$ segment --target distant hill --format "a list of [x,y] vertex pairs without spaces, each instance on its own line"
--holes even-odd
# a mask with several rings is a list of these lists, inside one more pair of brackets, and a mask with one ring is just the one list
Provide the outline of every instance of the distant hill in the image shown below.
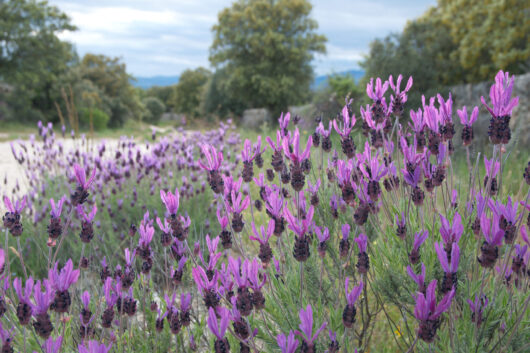
[[326,85],[328,76],[335,76],[340,75],[338,76],[352,75],[356,82],[357,82],[363,77],[365,72],[362,70],[347,70],[349,71],[345,71],[331,74],[327,75],[317,76],[314,81],[311,88],[314,89],[321,87],[325,85]]
[[[139,87],[145,89],[155,86],[167,86],[177,84],[179,80],[179,76],[154,76],[150,77],[136,77],[136,81],[131,79],[131,84],[136,87]],[[332,76],[339,75],[352,75],[355,79],[357,81],[364,76],[364,71],[360,70],[350,70],[331,74]],[[316,76],[311,88],[314,89],[318,88],[326,84],[327,78],[329,75]]]
[[150,77],[135,77],[136,81],[131,79],[131,84],[136,87],[139,87],[145,89],[155,86],[168,86],[176,84],[179,80],[179,76],[154,76]]

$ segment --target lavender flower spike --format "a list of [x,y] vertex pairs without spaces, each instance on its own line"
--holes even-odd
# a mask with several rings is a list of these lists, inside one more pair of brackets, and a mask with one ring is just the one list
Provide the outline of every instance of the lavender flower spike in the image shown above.
[[434,246],[439,260],[442,268],[445,273],[456,273],[458,269],[459,260],[460,256],[460,250],[457,243],[452,243],[452,248],[451,252],[450,263],[447,254],[442,243],[435,242]]
[[442,313],[448,310],[455,293],[454,289],[447,293],[437,306],[435,294],[437,282],[438,281],[434,280],[428,286],[425,296],[423,293],[418,292],[416,296],[416,304],[414,312],[416,319],[420,322],[418,332],[419,338],[428,343],[433,342],[436,335],[436,332],[440,324],[439,318]]
[[63,205],[65,201],[66,197],[64,195],[56,204],[53,198],[52,198],[49,200],[51,208],[51,210],[50,214],[52,218],[60,218],[62,211]]
[[10,199],[6,196],[3,197],[4,204],[8,211],[12,213],[19,214],[25,206],[27,202],[26,196],[19,200],[18,199],[13,207],[13,205]]
[[165,205],[167,210],[170,215],[176,215],[177,212],[179,207],[179,192],[177,187],[174,194],[172,194],[169,190],[167,193],[163,190],[160,190],[160,196],[162,200]]
[[363,283],[361,280],[358,285],[354,287],[351,291],[348,290],[349,284],[349,277],[347,277],[345,281],[345,289],[347,304],[353,306],[356,302],[360,295],[363,289]]
[[355,114],[350,117],[347,106],[344,106],[342,110],[343,124],[343,125],[342,129],[341,129],[334,118],[333,123],[333,125],[338,134],[343,138],[347,138],[350,134],[356,122]]
[[428,231],[427,230],[423,232],[419,232],[415,233],[415,237],[412,250],[409,254],[409,259],[411,263],[411,264],[415,264],[419,262],[420,258],[419,249],[420,247],[428,237],[429,235]]
[[90,176],[88,180],[86,180],[86,174],[85,169],[78,164],[77,163],[73,165],[74,172],[74,176],[78,183],[78,186],[82,188],[83,190],[87,191],[92,184],[94,180],[96,171],[96,168],[93,168]]
[[388,88],[390,82],[386,81],[383,85],[380,78],[377,78],[376,81],[375,92],[374,90],[373,79],[372,77],[369,83],[368,83],[366,88],[366,92],[369,97],[376,102],[380,102],[383,98],[384,94]]
[[206,144],[202,144],[201,149],[206,158],[206,164],[203,164],[202,161],[197,162],[201,168],[210,171],[214,171],[219,169],[223,160],[223,155],[221,151],[217,151],[217,149],[211,145]]
[[72,284],[76,283],[79,277],[80,271],[79,269],[73,271],[73,263],[71,259],[69,259],[63,268],[58,272],[58,263],[55,264],[54,269],[49,271],[48,277],[52,282],[52,286],[57,292],[67,291]]
[[313,314],[311,305],[307,305],[306,310],[302,309],[300,310],[299,315],[301,323],[300,323],[299,327],[301,331],[295,331],[295,333],[304,339],[304,343],[309,347],[307,348],[313,347],[314,342],[317,338],[320,332],[328,325],[325,321],[317,331],[316,331],[314,335],[312,334],[313,328]]
[[218,324],[216,312],[213,308],[209,308],[209,313],[207,321],[208,326],[213,334],[217,337],[214,346],[214,352],[225,352],[229,351],[229,346],[228,342],[226,338],[224,338],[230,319],[230,314],[229,310],[223,307],[218,307],[217,311],[221,319],[220,323]]
[[421,265],[421,273],[417,275],[418,274],[415,274],[411,266],[409,264],[407,267],[407,272],[409,275],[414,281],[418,286],[418,291],[421,292],[425,292],[425,279],[426,271],[425,266],[422,262]]
[[61,349],[63,338],[64,337],[60,336],[55,340],[54,341],[53,337],[49,337],[45,342],[43,347],[45,353],[59,353]]
[[84,344],[79,344],[78,347],[79,353],[107,353],[111,350],[112,343],[107,346],[104,344],[97,341],[92,340],[88,342],[88,345]]
[[287,337],[282,333],[277,336],[277,341],[278,345],[280,348],[282,353],[295,353],[299,344],[299,341],[295,339],[295,335],[292,330],[291,332],[290,330],[288,337]]
[[514,76],[510,77],[508,72],[504,73],[501,69],[497,74],[495,78],[495,84],[491,86],[490,93],[490,98],[492,107],[488,106],[483,95],[481,98],[481,102],[490,113],[494,119],[505,116],[510,116],[514,107],[518,104],[519,97],[511,98],[514,82]]
[[366,235],[362,233],[358,236],[358,237],[354,239],[358,246],[360,254],[361,253],[365,253],[367,249],[367,241],[368,239]]

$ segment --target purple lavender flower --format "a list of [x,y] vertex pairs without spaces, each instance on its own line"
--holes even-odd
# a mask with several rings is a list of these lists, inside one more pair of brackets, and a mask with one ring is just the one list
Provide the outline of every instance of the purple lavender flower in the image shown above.
[[291,162],[295,164],[300,163],[304,160],[308,159],[310,155],[310,150],[312,143],[312,139],[311,135],[308,139],[305,150],[301,151],[299,146],[300,142],[300,134],[298,128],[296,128],[294,134],[292,144],[291,143],[292,149],[292,153],[289,147],[290,143],[289,139],[284,138],[282,144],[285,156],[291,160]]
[[419,232],[415,233],[414,241],[412,250],[409,254],[409,260],[411,264],[415,264],[419,262],[420,258],[419,249],[420,247],[428,237],[429,235],[428,231],[426,230],[427,231]]
[[407,228],[406,225],[406,220],[404,214],[405,213],[401,213],[401,218],[398,217],[398,215],[395,215],[395,221],[397,228],[396,233],[399,238],[404,239],[405,239],[406,235]]
[[79,269],[73,271],[73,263],[71,259],[69,259],[63,268],[59,272],[58,267],[58,263],[55,264],[54,268],[49,270],[48,277],[51,282],[52,287],[56,292],[54,302],[52,303],[52,307],[55,311],[60,313],[67,312],[71,304],[71,298],[68,291],[71,285],[77,282],[80,273]]
[[488,298],[484,296],[480,296],[477,294],[474,301],[473,301],[469,299],[465,300],[468,302],[472,315],[471,320],[478,326],[476,327],[480,326],[483,321],[483,317],[482,316],[483,310],[488,304]]
[[89,189],[89,188],[92,184],[95,178],[95,175],[96,171],[94,167],[88,180],[86,180],[86,173],[85,169],[78,164],[74,164],[74,167],[73,165],[75,179],[77,180],[78,186],[80,186],[85,191]]
[[313,313],[311,305],[307,305],[306,309],[300,309],[299,315],[301,323],[299,324],[300,331],[296,330],[295,333],[303,339],[301,349],[304,352],[312,351],[314,348],[314,343],[318,336],[321,331],[328,325],[325,321],[313,336]]
[[225,204],[227,209],[232,215],[232,228],[234,232],[239,233],[243,230],[244,224],[243,220],[242,213],[250,204],[250,199],[247,195],[243,200],[243,193],[239,192],[232,191],[230,197],[231,195],[231,200],[225,200]]
[[61,216],[63,205],[65,201],[66,197],[64,195],[56,204],[54,200],[52,197],[49,201],[51,207],[51,211],[50,214],[52,218],[60,218]]
[[13,352],[14,350],[12,346],[11,346],[13,338],[12,334],[13,328],[10,330],[5,330],[0,321],[0,338],[2,341],[2,351],[7,352]]
[[325,257],[326,252],[327,248],[327,241],[328,241],[330,237],[330,233],[328,228],[326,227],[325,226],[322,232],[322,228],[318,227],[319,226],[313,225],[313,230],[317,236],[317,238],[319,242],[318,249],[319,254],[322,258]]
[[[499,223],[500,228],[504,231],[505,242],[508,244],[512,244],[516,238],[517,223],[520,218],[517,217],[517,210],[518,206],[517,202],[512,202],[510,195],[505,206],[499,201],[496,202],[496,207],[490,206],[492,210],[496,215],[500,216]],[[491,199],[489,203],[492,203]]]
[[367,240],[368,240],[367,236],[363,233],[361,233],[358,237],[354,239],[358,246],[359,252],[361,253],[366,252],[367,248]]
[[355,321],[356,317],[356,311],[355,304],[361,293],[363,289],[363,283],[362,281],[350,291],[348,290],[349,284],[349,277],[346,277],[345,284],[345,291],[347,303],[346,307],[344,308],[342,318],[344,326],[348,328],[352,327]]
[[81,205],[77,205],[76,210],[78,214],[79,218],[86,222],[92,222],[94,219],[97,212],[97,206],[98,205],[94,204],[89,214],[86,213],[83,206]]
[[307,232],[309,230],[312,223],[314,211],[314,207],[311,206],[306,214],[304,218],[299,219],[294,216],[288,208],[284,208],[284,216],[288,223],[290,229],[299,237],[303,237]]
[[394,92],[395,96],[391,95],[391,103],[390,107],[391,111],[395,116],[400,117],[402,114],[404,109],[404,105],[407,101],[407,93],[412,86],[413,82],[413,78],[409,77],[406,87],[403,91],[400,90],[400,86],[403,76],[400,74],[398,77],[395,86],[394,84],[392,75],[391,74],[388,81],[390,86]]
[[351,228],[349,224],[343,224],[341,228],[342,237],[339,244],[339,251],[340,257],[344,258],[349,255],[350,246],[349,237]]
[[291,332],[290,330],[288,337],[287,337],[282,333],[277,336],[277,343],[280,348],[282,353],[295,353],[298,347],[299,343],[299,341],[295,339],[295,335],[292,330]]
[[510,77],[508,72],[504,73],[501,69],[497,74],[495,78],[495,84],[491,86],[490,93],[490,98],[492,107],[488,106],[483,96],[481,98],[481,102],[490,113],[492,117],[490,121],[488,132],[490,139],[493,144],[504,144],[508,143],[511,137],[511,133],[509,125],[512,111],[518,103],[520,97],[511,98],[514,82],[514,76]]
[[218,274],[219,273],[215,272],[210,280],[203,268],[199,266],[192,269],[192,276],[195,282],[200,293],[203,297],[204,302],[207,307],[211,308],[215,308],[219,303],[220,299],[217,293],[218,281]]
[[88,343],[80,344],[78,346],[79,353],[108,353],[112,347],[112,343],[111,343],[107,346],[104,344],[97,341],[91,340]]
[[260,273],[260,270],[262,267],[255,257],[252,261],[246,262],[248,277],[248,283],[250,288],[252,288],[253,292],[251,297],[252,305],[256,310],[262,310],[265,306],[265,298],[261,290],[267,281],[267,277],[266,273]]
[[[498,185],[496,176],[500,169],[500,162],[493,163],[493,160],[488,160],[485,155],[484,160],[486,174],[484,180],[484,185],[485,189],[489,183],[489,195],[494,197],[497,193],[498,189]],[[488,190],[485,191],[488,192]]]
[[453,138],[455,131],[454,126],[452,120],[452,107],[453,101],[450,93],[448,98],[446,102],[443,97],[439,94],[437,94],[437,98],[440,106],[439,114],[440,112],[439,120],[441,124],[440,132],[445,142]]
[[252,143],[249,139],[245,139],[241,153],[241,155],[243,162],[252,162],[254,159],[256,155],[255,150],[252,145]]
[[14,205],[8,197],[4,196],[3,200],[6,207],[8,211],[2,218],[4,227],[8,229],[13,236],[20,236],[23,231],[23,227],[21,221],[21,213],[26,205],[27,201],[26,196],[21,199],[17,200]]
[[208,172],[208,181],[212,190],[216,194],[221,194],[224,190],[224,181],[221,175],[219,170],[223,161],[223,154],[221,151],[217,151],[214,146],[203,144],[200,147],[206,159],[206,164],[203,164],[201,160],[198,163],[200,167]]
[[437,281],[433,280],[427,288],[425,295],[419,291],[416,295],[416,303],[414,313],[414,315],[419,322],[418,337],[428,343],[432,342],[436,336],[436,332],[440,325],[440,321],[439,318],[442,313],[448,310],[450,306],[455,293],[454,289],[446,294],[440,302],[436,304],[435,290],[436,290]]
[[498,216],[493,215],[493,222],[488,218],[484,212],[480,219],[480,227],[485,239],[481,247],[482,256],[478,258],[479,263],[484,267],[489,268],[493,267],[498,257],[498,246],[502,244],[502,240],[504,235],[504,231],[499,228],[499,221]]
[[162,200],[166,207],[167,211],[170,215],[174,215],[178,212],[179,204],[179,193],[178,188],[175,188],[175,192],[173,195],[169,190],[167,193],[163,190],[160,190],[160,196]]
[[97,210],[97,205],[95,204],[93,205],[92,210],[89,214],[86,214],[82,204],[78,204],[76,209],[79,217],[81,218],[82,222],[81,226],[82,226],[80,237],[81,241],[85,243],[89,243],[94,236],[93,225],[93,221],[95,217]]
[[414,281],[418,286],[418,292],[426,293],[425,292],[426,289],[425,284],[425,279],[426,271],[425,266],[422,262],[421,265],[421,273],[417,275],[418,274],[415,274],[411,266],[409,264],[407,267],[407,272],[409,275]]
[[457,273],[460,256],[460,250],[457,243],[453,241],[451,252],[448,254],[444,248],[442,243],[435,242],[435,249],[442,268],[444,272],[443,280],[441,286],[441,290],[442,294],[449,292],[452,288],[456,290],[457,286],[457,278],[456,273]]
[[258,256],[264,265],[269,263],[272,257],[272,249],[270,248],[269,241],[270,238],[274,232],[275,227],[275,223],[274,219],[270,219],[268,225],[266,232],[264,226],[261,226],[259,233],[257,229],[254,222],[252,222],[252,227],[254,235],[249,236],[250,240],[258,241],[260,245],[260,248]]
[[340,128],[338,123],[337,122],[335,118],[333,121],[333,125],[338,134],[344,139],[344,138],[348,138],[356,122],[355,114],[350,117],[350,116],[347,105],[346,107],[345,105],[342,110],[342,115],[343,121],[342,128]]
[[308,180],[308,190],[311,195],[310,201],[311,205],[316,207],[319,203],[318,192],[319,189],[321,184],[321,180],[319,179],[318,178],[314,185]]
[[88,180],[86,178],[86,174],[85,169],[78,164],[74,164],[73,168],[74,170],[74,176],[77,181],[77,188],[71,196],[72,205],[75,206],[82,204],[86,201],[89,195],[88,191],[93,182],[95,178],[96,168],[92,168],[92,173]]
[[367,243],[368,239],[366,235],[362,233],[358,236],[358,237],[354,239],[357,244],[359,250],[358,257],[358,261],[356,265],[357,268],[360,274],[365,274],[368,272],[370,266],[369,263],[369,258],[367,252]]
[[413,188],[417,188],[421,178],[421,168],[419,167],[415,167],[412,172],[405,169],[402,169],[403,177],[406,182]]
[[[35,283],[34,288],[34,294],[33,296],[35,301],[35,305],[32,305],[33,313],[36,316],[47,313],[48,310],[54,299],[55,293],[51,287],[51,283],[47,280],[42,280],[42,286],[40,280]],[[44,289],[44,291],[41,290]]]
[[383,85],[382,82],[380,78],[376,78],[376,81],[375,90],[374,92],[373,78],[371,78],[369,83],[367,84],[366,91],[367,95],[374,101],[376,102],[380,102],[384,99],[384,95],[387,89],[388,89],[389,83],[388,81],[385,81]]
[[523,272],[526,265],[525,258],[525,257],[528,247],[529,246],[525,244],[524,246],[517,244],[514,246],[515,252],[515,254],[512,260],[512,271],[519,275],[521,274],[521,270],[523,270]]
[[201,168],[208,171],[214,171],[219,169],[223,160],[223,156],[222,152],[217,150],[214,146],[207,144],[201,144],[200,148],[206,159],[206,164],[199,160],[198,163]]
[[321,121],[319,124],[317,128],[316,127],[316,132],[320,134],[322,137],[322,150],[325,152],[330,152],[332,148],[332,142],[330,137],[332,130],[333,123],[330,120],[328,130],[325,129],[323,124]]
[[29,277],[26,281],[24,287],[22,287],[22,281],[20,278],[16,278],[13,282],[13,287],[19,299],[19,303],[16,310],[16,315],[19,320],[20,324],[24,326],[28,324],[31,318],[32,314],[32,304],[30,298],[33,292],[34,282],[33,278]]
[[462,134],[461,135],[462,141],[464,146],[468,146],[471,144],[473,137],[473,130],[472,126],[478,117],[479,110],[477,106],[474,107],[470,116],[468,118],[467,109],[465,105],[461,110],[457,110],[457,113],[463,126]]
[[280,118],[278,120],[280,128],[280,131],[282,135],[282,137],[284,137],[288,135],[288,130],[287,130],[289,122],[290,122],[290,112],[288,112],[284,115],[282,111]]
[[410,116],[412,124],[409,123],[409,125],[414,132],[416,133],[415,136],[417,139],[418,150],[421,152],[426,142],[424,132],[424,128],[426,124],[423,115],[423,111],[419,108],[417,112],[411,109],[410,112]]
[[440,214],[440,220],[441,222],[440,233],[445,246],[446,253],[451,251],[452,243],[456,242],[457,243],[459,242],[460,238],[463,233],[464,229],[461,218],[460,213],[456,212],[453,218],[452,225],[450,225],[448,220],[444,216]]
[[495,266],[495,269],[498,274],[504,278],[504,283],[508,286],[510,286],[512,278],[513,271],[511,267],[507,264],[505,265],[503,270],[500,266]]
[[44,343],[43,347],[44,349],[44,353],[59,353],[61,349],[63,338],[62,336],[59,336],[55,341],[53,337],[49,337]]
[[[146,249],[147,247],[148,249],[153,237],[155,229],[151,226],[142,222],[142,223],[139,228],[139,235],[140,235],[138,244],[139,248]],[[139,255],[142,256],[142,254]]]
[[229,352],[229,345],[228,340],[224,337],[230,320],[230,313],[226,308],[220,307],[216,310],[221,319],[219,325],[218,323],[216,313],[213,308],[209,308],[209,313],[207,321],[208,326],[210,330],[217,338],[214,344],[214,350],[216,353]]

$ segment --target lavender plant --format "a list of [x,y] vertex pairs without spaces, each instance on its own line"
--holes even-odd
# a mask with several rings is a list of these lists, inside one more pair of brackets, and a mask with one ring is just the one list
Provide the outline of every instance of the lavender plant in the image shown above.
[[[2,352],[179,352],[183,351],[246,352],[334,352],[403,351],[521,352],[529,349],[529,257],[530,199],[528,166],[521,180],[503,180],[510,139],[509,120],[518,98],[512,98],[513,78],[500,71],[490,92],[491,107],[481,98],[491,117],[489,133],[493,151],[473,152],[473,124],[477,121],[479,108],[459,110],[462,150],[456,141],[458,127],[453,123],[453,98],[424,97],[422,107],[407,107],[407,94],[414,83],[410,77],[404,90],[399,89],[403,77],[371,80],[366,90],[373,103],[361,108],[359,125],[348,101],[337,118],[319,122],[313,133],[300,130],[287,112],[279,118],[279,129],[266,135],[267,146],[261,147],[262,136],[242,140],[229,123],[206,133],[180,131],[172,136],[152,136],[153,141],[137,142],[129,138],[102,143],[86,139],[58,140],[51,126],[39,128],[39,136],[12,144],[13,155],[24,170],[28,185],[3,192],[5,245],[0,251],[0,305]],[[520,182],[519,192],[510,193],[510,183]]]

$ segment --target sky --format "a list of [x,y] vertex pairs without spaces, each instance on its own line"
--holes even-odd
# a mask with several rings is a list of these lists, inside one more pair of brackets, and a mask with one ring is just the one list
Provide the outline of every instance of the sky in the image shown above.
[[[102,54],[113,57],[119,57],[126,63],[128,72],[137,77],[166,76],[176,76],[186,69],[192,69],[200,66],[210,67],[208,59],[209,48],[213,39],[211,28],[217,21],[217,13],[232,4],[232,0],[75,0],[51,0],[50,3],[57,6],[71,18],[74,25],[78,27],[78,31],[61,33],[60,37],[73,43],[82,57],[85,53]],[[408,20],[418,17],[430,6],[435,4],[437,0],[375,0],[371,1],[345,0],[313,0],[312,16],[319,24],[318,33],[323,34],[328,38],[326,55],[317,55],[313,63],[317,76],[359,68],[358,63],[369,50],[369,43],[376,38],[381,38],[392,32],[399,32]]]

